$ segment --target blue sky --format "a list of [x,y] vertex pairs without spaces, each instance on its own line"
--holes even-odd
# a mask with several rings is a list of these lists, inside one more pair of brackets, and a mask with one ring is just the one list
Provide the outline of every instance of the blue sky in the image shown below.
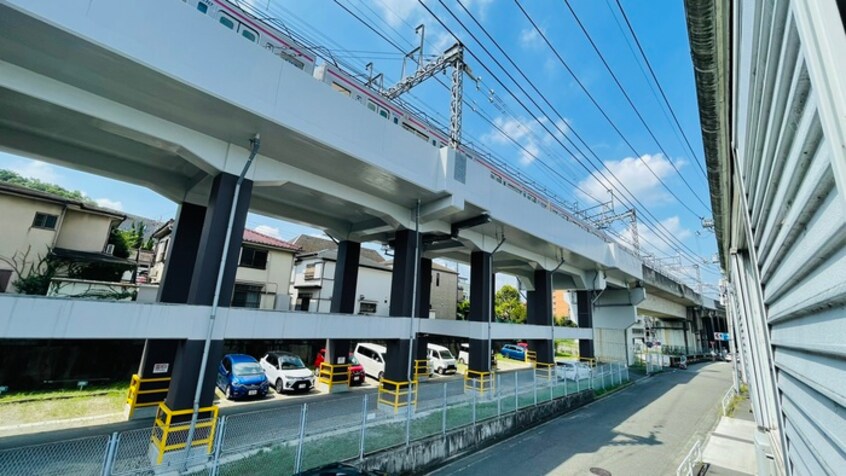
[[[653,214],[637,224],[642,248],[660,257],[679,254],[663,235],[671,235],[687,247],[684,254],[695,254],[707,260],[717,250],[713,233],[701,228],[700,217],[710,217],[707,183],[701,168],[703,158],[693,77],[682,2],[676,0],[620,1],[695,153],[690,154],[644,67],[615,0],[569,0],[572,7],[658,141],[654,141],[581,31],[564,0],[520,0],[520,3],[630,144],[619,136],[562,65],[513,0],[461,0],[466,7],[519,66],[561,115],[555,114],[512,67],[508,71],[542,108],[539,112],[469,34],[448,13],[447,6],[505,67],[507,62],[455,0],[426,0],[426,4],[478,59],[466,54],[467,63],[481,79],[479,88],[465,79],[465,98],[473,107],[464,106],[464,139],[492,150],[499,158],[569,202],[576,201],[584,208],[609,199],[608,184],[586,159],[576,154],[593,173],[589,173],[560,144],[579,135],[589,147],[592,164],[603,163],[639,201],[638,215]],[[385,73],[387,87],[399,78],[402,54],[333,1],[251,0],[315,43],[329,48],[336,58],[363,71],[365,64],[372,61],[376,71]],[[177,205],[145,189],[0,152],[0,167],[82,191],[105,206],[156,219],[166,219],[174,215]],[[411,49],[418,41],[413,27],[426,24],[426,55],[440,53],[455,40],[417,0],[337,0],[403,48]],[[404,98],[443,123],[449,114],[449,92],[439,84],[430,80]],[[251,214],[247,225],[287,239],[311,229]],[[704,281],[714,283],[718,278],[718,267],[702,263]],[[495,78],[506,84],[541,122],[534,120]],[[624,223],[616,223],[611,230],[629,239],[631,232]],[[628,206],[617,192],[614,211],[623,212]],[[507,133],[511,140],[494,129],[483,116]],[[612,187],[622,188],[610,178]]]

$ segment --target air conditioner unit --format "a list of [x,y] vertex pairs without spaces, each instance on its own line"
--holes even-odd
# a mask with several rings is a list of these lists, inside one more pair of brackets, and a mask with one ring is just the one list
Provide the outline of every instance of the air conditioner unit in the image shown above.
[[104,252],[105,254],[109,255],[113,255],[114,253],[114,244],[107,244],[105,247]]

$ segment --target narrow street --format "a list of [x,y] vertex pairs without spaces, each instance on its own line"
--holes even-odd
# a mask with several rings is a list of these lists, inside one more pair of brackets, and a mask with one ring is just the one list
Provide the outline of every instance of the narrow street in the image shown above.
[[719,419],[720,398],[731,385],[731,364],[718,362],[692,366],[688,371],[674,371],[638,381],[632,386],[573,413],[566,415],[447,465],[432,473],[437,475],[460,474],[495,474],[505,469],[525,475],[667,475],[674,474],[677,466],[696,439],[704,439]]

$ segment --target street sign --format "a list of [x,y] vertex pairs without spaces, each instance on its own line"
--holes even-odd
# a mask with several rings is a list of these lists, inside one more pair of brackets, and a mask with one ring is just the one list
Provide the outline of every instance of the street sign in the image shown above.
[[717,341],[729,341],[730,339],[730,333],[725,333],[715,332],[714,335],[714,339]]

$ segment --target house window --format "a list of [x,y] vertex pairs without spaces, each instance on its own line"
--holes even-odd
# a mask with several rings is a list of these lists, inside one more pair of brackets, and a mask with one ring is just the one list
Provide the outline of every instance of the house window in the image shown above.
[[310,301],[312,297],[312,293],[300,293],[297,298],[295,305],[295,310],[304,311],[309,311]]
[[315,279],[315,274],[316,264],[312,263],[307,265],[305,270],[304,277],[305,280],[311,280]]
[[56,227],[58,216],[44,213],[36,212],[33,222],[32,227],[39,228],[49,229],[54,230]]
[[436,287],[439,287],[440,285],[440,273],[436,273]]
[[375,314],[377,310],[377,304],[378,303],[374,302],[360,301],[359,312],[361,314]]
[[268,251],[247,247],[243,247],[242,250],[239,266],[260,269],[266,269],[268,256]]
[[11,276],[12,272],[11,270],[7,270],[3,269],[5,270],[0,270],[0,293],[4,293],[7,290]]
[[264,289],[259,285],[236,284],[235,287],[231,307],[254,308],[260,308],[262,291]]

